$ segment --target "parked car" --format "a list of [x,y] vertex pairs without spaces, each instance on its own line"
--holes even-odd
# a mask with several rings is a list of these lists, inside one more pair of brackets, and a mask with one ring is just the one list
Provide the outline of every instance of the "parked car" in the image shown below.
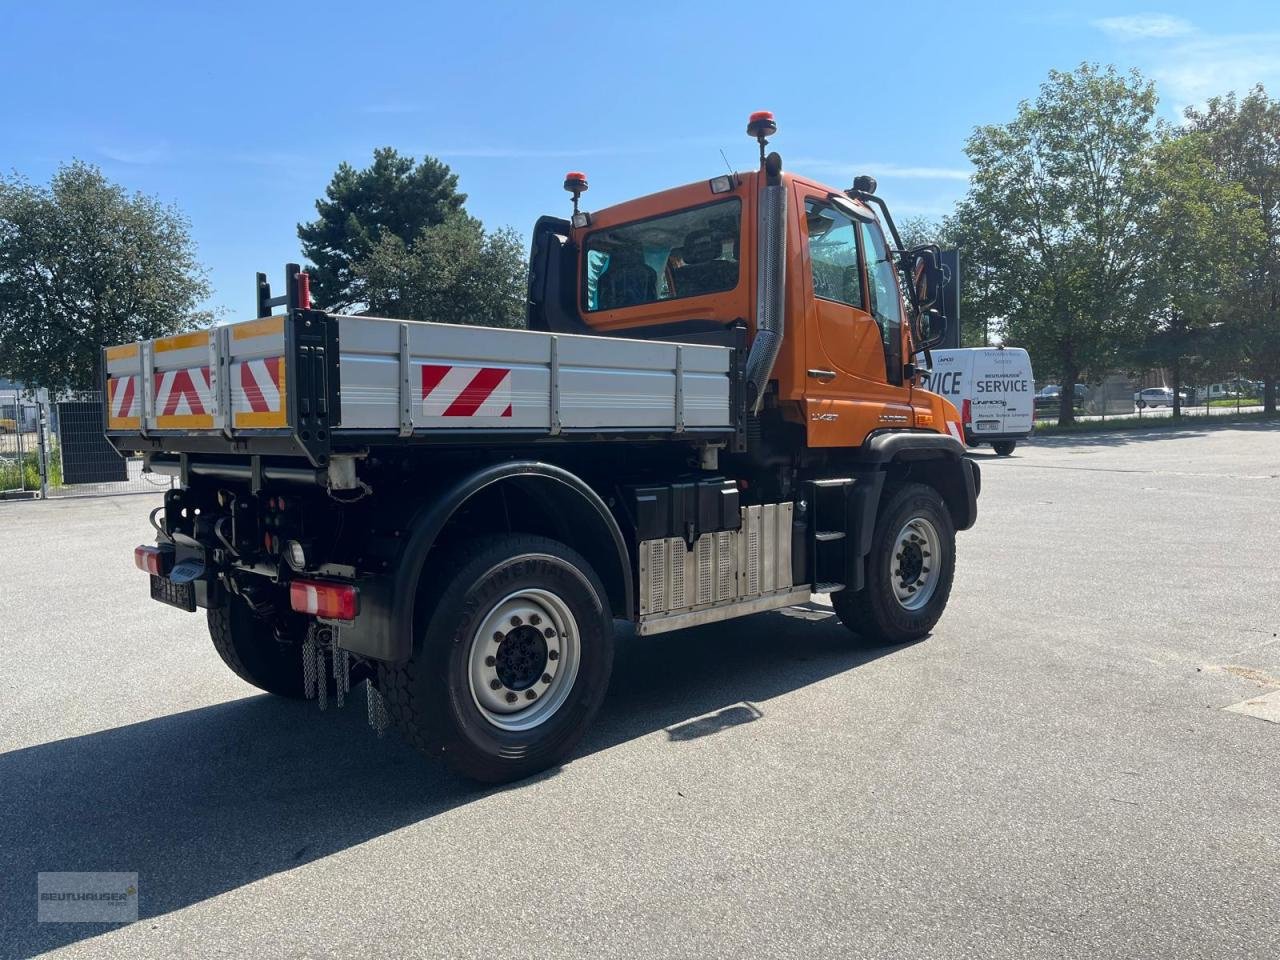
[[[1056,414],[1059,409],[1061,392],[1060,385],[1048,384],[1037,393],[1034,398],[1034,409],[1036,413]],[[1076,384],[1074,390],[1073,408],[1077,413],[1082,410],[1087,393],[1087,388],[1082,384]]]
[[1134,393],[1134,405],[1140,410],[1147,407],[1172,407],[1174,402],[1174,394],[1172,390],[1166,387],[1150,387]]

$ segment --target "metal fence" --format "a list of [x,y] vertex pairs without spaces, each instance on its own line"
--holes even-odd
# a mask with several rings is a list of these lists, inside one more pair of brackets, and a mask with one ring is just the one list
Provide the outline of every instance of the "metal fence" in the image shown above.
[[[1166,418],[1172,415],[1172,389],[1164,385],[1167,379],[1163,371],[1153,370],[1135,376],[1129,373],[1114,373],[1098,381],[1077,385],[1074,409],[1077,420],[1106,420],[1112,418]],[[1181,390],[1180,404],[1182,413],[1188,416],[1207,416],[1257,413],[1262,411],[1262,383],[1234,375],[1219,382],[1184,384]],[[1059,389],[1056,384],[1041,383],[1034,399],[1035,420],[1039,422],[1055,423],[1059,415]]]
[[0,497],[57,497],[145,492],[167,489],[173,484],[172,478],[143,473],[141,458],[122,458],[106,441],[103,435],[102,394],[96,390],[48,398],[43,391],[0,391]]

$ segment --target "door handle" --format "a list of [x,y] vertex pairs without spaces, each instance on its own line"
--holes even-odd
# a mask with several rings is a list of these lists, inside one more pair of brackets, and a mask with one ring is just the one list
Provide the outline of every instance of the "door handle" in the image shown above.
[[825,382],[835,379],[837,375],[835,371],[823,369],[808,369],[807,372],[808,377],[814,379]]

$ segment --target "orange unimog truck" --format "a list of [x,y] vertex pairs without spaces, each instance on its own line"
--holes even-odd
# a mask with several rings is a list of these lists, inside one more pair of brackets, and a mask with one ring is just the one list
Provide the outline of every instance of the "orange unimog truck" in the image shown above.
[[924,638],[941,616],[954,582],[955,534],[975,523],[980,471],[965,453],[957,410],[921,385],[914,358],[939,340],[946,323],[936,306],[943,281],[936,247],[905,250],[870,176],[841,191],[788,173],[765,145],[776,129],[772,115],[760,112],[747,127],[761,145],[758,170],[722,175],[594,212],[579,209],[587,178],[570,173],[573,215],[539,219],[532,238],[527,331],[337,315],[311,308],[307,274],[290,264],[281,297],[259,276],[255,320],[104,350],[107,437],[122,452],[141,452],[149,469],[180,478],[152,517],[157,541],[134,551],[155,599],[188,611],[204,608],[216,651],[242,679],[276,695],[342,703],[354,683],[365,683],[371,724],[396,726],[414,745],[482,781],[517,779],[567,759],[602,703],[612,669],[615,620],[631,620],[638,638],[797,604],[825,593],[856,643],[899,644]]

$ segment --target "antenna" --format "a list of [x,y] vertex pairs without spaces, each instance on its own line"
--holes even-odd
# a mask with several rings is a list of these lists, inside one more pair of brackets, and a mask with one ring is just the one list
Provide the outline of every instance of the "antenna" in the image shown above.
[[723,148],[720,148],[720,154],[725,163],[731,177],[732,178],[736,178],[736,172],[728,160]]

